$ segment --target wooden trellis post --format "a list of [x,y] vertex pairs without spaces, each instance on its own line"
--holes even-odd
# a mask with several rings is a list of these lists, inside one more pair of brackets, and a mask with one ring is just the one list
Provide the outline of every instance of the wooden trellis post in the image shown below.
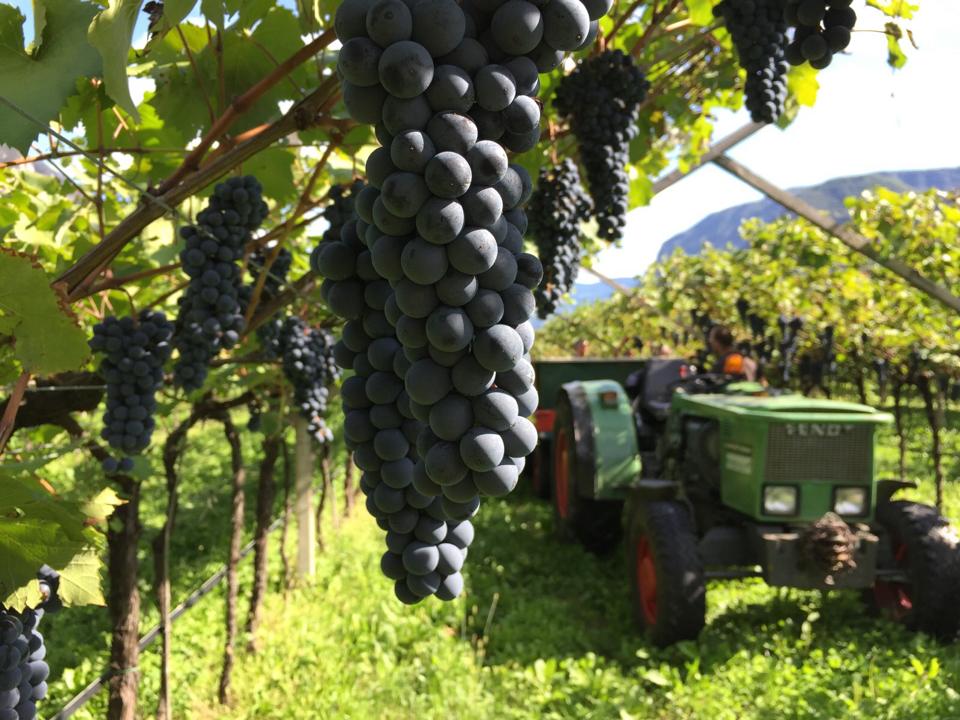
[[295,457],[295,487],[296,491],[295,510],[298,535],[296,573],[299,578],[312,576],[315,572],[316,558],[316,524],[314,511],[312,486],[314,466],[314,456],[311,439],[307,429],[307,421],[298,416],[295,422],[296,434]]

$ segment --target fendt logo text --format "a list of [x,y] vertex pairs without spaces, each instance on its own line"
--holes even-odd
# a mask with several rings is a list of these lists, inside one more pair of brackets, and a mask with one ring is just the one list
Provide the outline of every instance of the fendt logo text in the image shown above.
[[808,423],[788,423],[785,425],[787,435],[793,437],[837,437],[853,430],[854,425],[846,424]]

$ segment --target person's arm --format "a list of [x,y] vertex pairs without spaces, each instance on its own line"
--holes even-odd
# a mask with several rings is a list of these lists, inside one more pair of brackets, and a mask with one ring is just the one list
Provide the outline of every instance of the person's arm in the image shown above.
[[758,365],[757,365],[756,361],[749,357],[743,357],[743,373],[747,381],[756,381]]

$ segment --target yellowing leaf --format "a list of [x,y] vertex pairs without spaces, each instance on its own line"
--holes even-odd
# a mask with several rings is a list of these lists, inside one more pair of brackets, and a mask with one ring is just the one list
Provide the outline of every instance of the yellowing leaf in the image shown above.
[[795,98],[799,105],[812,107],[815,103],[819,87],[816,70],[805,63],[801,65],[792,67],[789,72],[787,78],[788,90]]
[[103,565],[98,553],[95,549],[91,548],[82,553],[75,555],[63,569],[59,570],[60,576],[58,595],[65,606],[94,605],[105,605],[105,599],[102,593],[100,571]]

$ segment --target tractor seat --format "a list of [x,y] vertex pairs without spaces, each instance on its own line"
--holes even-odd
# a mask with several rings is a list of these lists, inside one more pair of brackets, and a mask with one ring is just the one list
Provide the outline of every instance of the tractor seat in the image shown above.
[[686,376],[688,365],[685,360],[678,358],[655,358],[648,361],[645,369],[642,392],[638,397],[640,406],[648,412],[659,421],[665,420],[668,414],[672,397],[679,381]]

